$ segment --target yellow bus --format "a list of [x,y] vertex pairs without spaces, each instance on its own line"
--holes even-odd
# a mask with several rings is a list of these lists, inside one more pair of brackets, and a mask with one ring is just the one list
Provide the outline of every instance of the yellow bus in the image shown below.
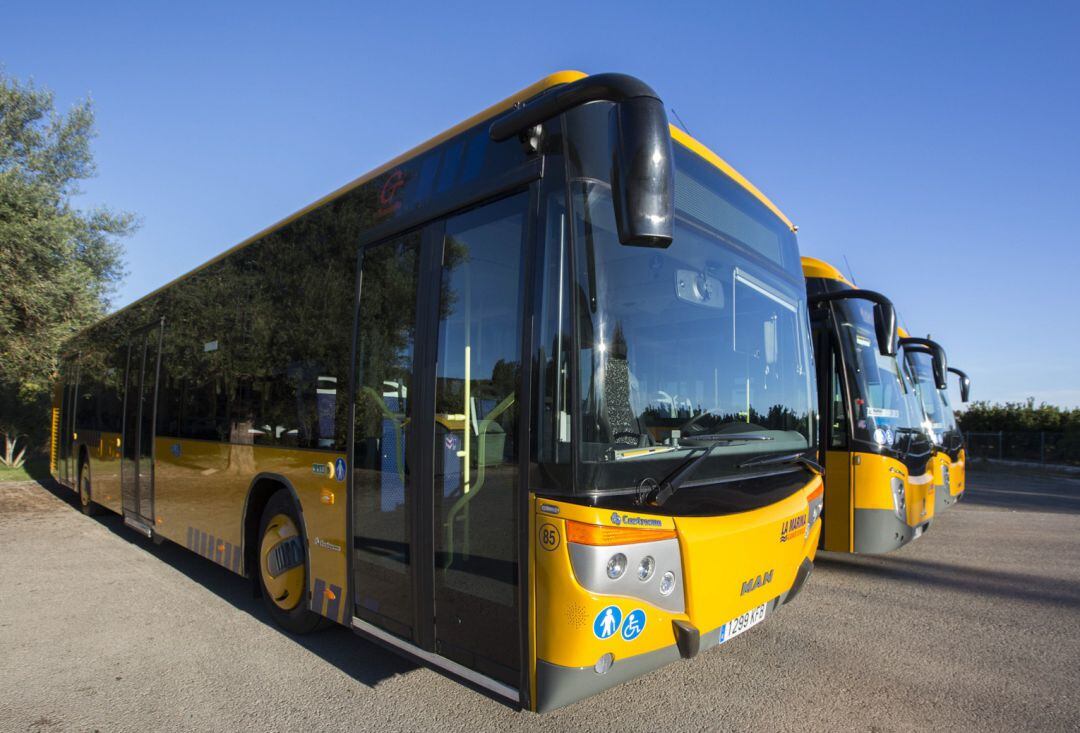
[[914,389],[898,359],[898,331],[894,306],[888,298],[874,291],[858,289],[833,266],[817,258],[801,258],[810,305],[817,368],[821,434],[819,438],[825,471],[822,547],[831,551],[869,553],[889,552],[922,535],[934,516],[935,499],[930,466],[931,446],[922,424],[923,416]]
[[929,338],[902,338],[900,342],[924,412],[924,425],[933,442],[934,456],[932,461],[936,500],[936,512],[940,512],[956,503],[964,494],[966,479],[966,454],[963,436],[958,426],[947,389],[947,377],[950,372],[958,374],[962,401],[967,401],[970,389],[970,380],[964,372],[947,366],[945,349]]
[[54,470],[58,480],[77,491],[87,512],[103,505],[147,537],[170,539],[251,580],[275,622],[297,634],[333,621],[528,710],[547,711],[736,637],[796,596],[811,571],[818,541],[822,478],[804,458],[816,455],[814,388],[806,300],[794,227],[765,196],[703,145],[669,125],[663,104],[652,89],[632,76],[557,72],[346,186],[79,334],[67,346],[56,393]]
[[[966,441],[962,432],[957,424],[958,447],[953,452],[948,454],[950,463],[950,496],[954,503],[961,499],[966,489]],[[962,403],[967,403],[970,399],[971,380],[967,373],[949,365],[948,372],[956,375],[958,379],[958,388]]]

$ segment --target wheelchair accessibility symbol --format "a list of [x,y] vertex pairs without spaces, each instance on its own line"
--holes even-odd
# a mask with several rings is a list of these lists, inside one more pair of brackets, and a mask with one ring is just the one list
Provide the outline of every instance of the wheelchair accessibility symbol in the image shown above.
[[613,605],[605,608],[600,611],[595,618],[593,628],[595,636],[600,639],[606,639],[614,635],[619,628],[622,618],[622,613],[619,607]]
[[639,608],[628,613],[622,626],[621,635],[624,641],[631,641],[637,637],[644,629],[646,622],[646,617],[644,611]]

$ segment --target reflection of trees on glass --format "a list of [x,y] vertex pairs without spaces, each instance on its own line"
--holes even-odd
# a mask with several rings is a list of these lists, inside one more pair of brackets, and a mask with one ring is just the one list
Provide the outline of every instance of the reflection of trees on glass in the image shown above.
[[475,650],[499,678],[511,679],[519,661],[511,626],[492,628],[488,618],[505,618],[516,602],[517,459],[522,303],[522,251],[527,194],[517,194],[454,217],[446,222],[439,311],[438,350],[436,359],[434,465],[436,535],[435,544],[435,609],[437,642],[452,655],[454,647]]
[[347,361],[355,253],[336,245],[331,209],[325,208],[266,236],[260,243],[232,255],[165,293],[166,330],[162,358],[162,388],[159,404],[159,433],[239,443],[331,448],[343,444],[344,422],[337,394],[347,387]]
[[370,218],[368,199],[375,193],[360,191],[308,214],[101,323],[76,342],[87,384],[109,378],[117,389],[124,382],[124,367],[108,363],[126,348],[129,333],[164,316],[165,321],[159,389],[157,434],[247,444],[341,449],[347,424],[345,404],[355,281],[356,240]]
[[[357,246],[370,228],[416,209],[460,185],[511,167],[525,157],[519,145],[491,145],[483,124],[391,170],[280,227],[96,325],[69,344],[68,351],[79,354],[86,386],[85,418],[103,426],[115,417],[110,395],[122,392],[125,368],[114,363],[134,330],[165,318],[157,432],[162,435],[249,444],[343,449],[347,423],[348,356],[351,348]],[[453,264],[460,253],[450,246],[446,260]]]
[[353,451],[355,552],[354,561],[360,615],[407,635],[411,622],[412,593],[401,577],[410,571],[411,555],[409,545],[410,497],[414,496],[411,460],[407,450],[414,409],[414,357],[420,236],[415,232],[395,240],[369,247],[363,253],[357,337],[357,387],[355,399],[355,442]]
[[358,386],[356,404],[356,436],[374,436],[380,434],[380,425],[388,413],[405,415],[412,379],[413,346],[415,338],[416,279],[418,272],[417,259],[419,236],[413,235],[400,244],[394,243],[369,248],[364,254],[357,348]]

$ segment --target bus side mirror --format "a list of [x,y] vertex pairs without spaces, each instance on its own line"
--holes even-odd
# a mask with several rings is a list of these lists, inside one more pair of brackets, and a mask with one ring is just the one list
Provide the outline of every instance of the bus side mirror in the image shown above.
[[897,319],[895,309],[891,302],[876,302],[873,308],[875,331],[881,356],[895,357],[898,350],[898,341],[899,337]]
[[971,381],[968,375],[964,372],[955,368],[949,367],[948,371],[958,375],[961,401],[965,403],[969,401],[970,393]]
[[621,74],[606,73],[585,77],[576,81],[554,87],[493,121],[489,129],[489,137],[496,142],[502,142],[575,107],[597,101],[608,101],[614,103],[610,118],[612,154],[611,176],[618,237],[623,245],[667,248],[673,240],[674,206],[674,182],[673,153],[669,123],[663,103],[654,90],[636,78]]
[[946,352],[940,344],[928,338],[907,337],[900,340],[900,344],[904,346],[910,345],[921,351],[930,353],[932,360],[932,370],[935,386],[939,390],[947,389],[947,374],[949,370],[947,365]]
[[662,102],[654,97],[640,96],[623,100],[614,105],[611,115],[613,149],[611,174],[612,192],[618,237],[623,245],[664,248],[672,244],[674,215],[674,166],[672,145],[667,116]]
[[942,390],[947,389],[947,370],[946,355],[944,349],[939,345],[935,344],[931,348],[933,373],[937,389]]

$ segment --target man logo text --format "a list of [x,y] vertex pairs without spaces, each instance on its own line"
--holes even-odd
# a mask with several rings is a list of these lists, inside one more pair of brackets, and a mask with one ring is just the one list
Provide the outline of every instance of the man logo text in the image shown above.
[[774,570],[771,569],[763,574],[750,579],[746,581],[742,584],[740,595],[744,595],[765,585],[772,582]]

